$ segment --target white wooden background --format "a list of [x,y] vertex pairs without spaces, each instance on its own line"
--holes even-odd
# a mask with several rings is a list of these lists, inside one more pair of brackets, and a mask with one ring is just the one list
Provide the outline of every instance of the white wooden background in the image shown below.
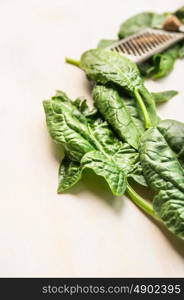
[[[102,180],[92,175],[85,177],[81,183],[69,193],[57,196],[56,190],[59,155],[53,146],[47,132],[42,105],[42,100],[51,96],[56,89],[63,89],[72,98],[83,95],[90,99],[86,78],[80,70],[64,63],[64,56],[78,58],[84,50],[95,47],[100,38],[115,38],[120,24],[126,18],[136,13],[147,10],[164,11],[171,11],[182,5],[183,1],[161,0],[127,0],[34,0],[0,0],[0,130],[0,276],[108,276],[132,277],[184,276],[184,244],[162,228],[156,225],[126,198],[114,199]],[[184,121],[184,61],[178,61],[172,74],[165,79],[147,84],[151,91],[159,91],[167,89],[175,89],[180,91],[179,95],[169,103],[160,108],[160,115],[165,118],[173,118]]]

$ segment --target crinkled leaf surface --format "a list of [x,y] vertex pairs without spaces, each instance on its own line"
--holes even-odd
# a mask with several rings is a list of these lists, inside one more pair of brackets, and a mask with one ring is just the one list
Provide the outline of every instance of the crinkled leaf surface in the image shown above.
[[173,46],[169,49],[164,51],[163,53],[159,54],[155,54],[153,57],[153,63],[154,67],[151,71],[153,80],[154,79],[158,79],[166,76],[173,70],[174,64],[177,58],[179,57],[180,45],[177,45],[179,44]]
[[154,198],[153,203],[154,208],[157,214],[164,222],[168,228],[170,230],[178,236],[184,240],[184,171],[179,162],[176,156],[171,149],[163,136],[160,131],[156,128],[151,128],[142,136],[140,148],[140,158],[143,170],[144,175],[149,185],[154,191],[156,195]]
[[176,154],[183,166],[184,164],[184,123],[174,120],[169,119],[167,120],[163,120],[158,124],[158,128],[164,137],[171,148]]
[[75,160],[80,161],[80,160],[84,154],[95,149],[93,144],[91,141],[90,136],[88,132],[88,127],[77,119],[68,109],[63,102],[53,100],[43,101],[46,116],[47,126],[50,134],[53,140],[57,143],[63,144],[69,151],[72,156]]
[[62,192],[69,189],[70,188],[74,185],[81,179],[82,173],[82,168],[80,163],[75,161],[72,161],[67,158],[65,158],[61,163],[59,168],[58,177],[58,193]]
[[104,84],[111,82],[113,82],[123,87],[129,91],[129,92],[133,92],[135,88],[142,85],[143,83],[142,79],[141,79],[139,71],[135,63],[130,60],[124,56],[121,55],[116,52],[113,52],[109,50],[103,49],[93,49],[85,52],[81,57],[81,67],[86,73],[89,77],[97,82]]
[[[46,119],[49,132],[54,141],[63,145],[65,149],[66,157],[61,163],[59,171],[59,180],[58,191],[61,192],[73,186],[81,177],[82,170],[87,167],[90,168],[94,168],[95,173],[104,177],[107,181],[112,191],[116,195],[121,195],[124,193],[126,184],[126,179],[134,170],[139,157],[138,152],[127,143],[123,143],[117,139],[106,123],[99,118],[92,116],[85,117],[78,109],[75,102],[75,104],[60,93],[60,96],[58,95],[47,101],[43,102],[46,115]],[[99,169],[105,165],[109,167],[103,172]],[[82,159],[83,157],[87,157],[91,159],[91,162]],[[93,157],[92,157],[94,153],[94,160],[92,163]],[[91,153],[88,157],[87,153]],[[96,165],[98,159],[98,167]],[[115,171],[111,171],[113,167]]]
[[118,92],[112,88],[100,85],[96,85],[93,90],[93,97],[95,104],[107,122],[111,125],[114,130],[119,136],[122,139],[128,142],[132,146],[137,149],[139,144],[140,134],[139,130],[134,121],[129,111],[126,106],[126,104],[120,96]]
[[[124,56],[119,54],[119,53],[104,49],[93,49],[85,52],[81,57],[81,61],[80,66],[86,73],[89,78],[94,80],[98,83],[100,83],[104,85],[109,83],[111,84],[115,84],[127,91],[131,95],[135,97],[139,103],[140,107],[142,107],[142,112],[146,121],[146,127],[151,126],[147,124],[151,119],[152,125],[156,125],[158,120],[157,117],[155,105],[152,95],[148,92],[144,85],[137,66],[134,62]],[[144,102],[141,105],[140,102]],[[143,105],[146,107],[143,109]]]
[[118,32],[119,39],[124,38],[148,27],[154,27],[162,24],[164,21],[166,17],[164,14],[158,14],[150,12],[142,12],[144,13],[140,13],[128,19],[124,22],[121,24],[119,34]]
[[103,176],[109,185],[110,188],[114,195],[119,196],[123,195],[126,189],[127,184],[126,181],[126,177],[123,171],[113,160],[109,159],[102,153],[98,151],[91,151],[93,152],[89,152],[82,158],[81,163],[84,169],[85,168],[89,168],[93,170],[97,175],[102,176]]

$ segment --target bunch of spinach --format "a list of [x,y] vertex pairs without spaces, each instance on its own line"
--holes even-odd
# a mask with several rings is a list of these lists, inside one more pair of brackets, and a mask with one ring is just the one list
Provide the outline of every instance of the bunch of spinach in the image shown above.
[[[146,137],[150,137],[149,131],[144,132],[144,126],[140,132],[141,143],[139,143],[139,151],[135,150],[129,143],[120,141],[96,109],[89,110],[85,100],[79,98],[72,102],[65,93],[58,91],[55,96],[50,99],[43,102],[49,132],[54,142],[62,144],[64,148],[65,156],[60,165],[59,170],[59,175],[58,192],[62,192],[70,188],[81,179],[84,168],[90,168],[98,175],[103,177],[107,182],[113,194],[117,196],[121,196],[126,192],[134,203],[150,215],[165,222],[169,229],[176,233],[178,236],[183,237],[181,232],[180,223],[176,229],[168,224],[167,219],[162,212],[160,213],[158,209],[148,203],[141,197],[135,191],[128,182],[128,178],[132,178],[139,183],[146,186],[148,182],[151,187],[155,187],[151,180],[154,176],[148,176],[146,172],[150,169],[153,173],[153,162],[157,165],[154,158],[152,163],[146,161],[145,156]],[[97,85],[93,92],[104,96],[102,92],[106,93],[109,98],[109,90],[117,99],[111,98],[109,113],[107,110],[107,115],[117,109],[122,109],[119,116],[123,120],[121,113],[125,112],[125,107],[121,108],[121,102],[119,93],[111,88]],[[169,125],[174,121],[170,120],[159,122],[158,129],[164,131],[164,135],[171,145],[175,146],[174,138],[174,134]],[[178,122],[174,122],[177,131],[179,126],[183,130],[178,141],[180,148],[172,148],[180,155],[182,144],[184,137],[184,125]],[[129,117],[135,120],[135,115],[136,107],[134,107],[134,113],[130,113]],[[122,123],[121,127],[125,130],[128,124]],[[172,154],[177,162],[176,165],[180,168],[177,158]],[[124,103],[133,101],[127,98]],[[172,152],[167,145],[167,151]],[[111,104],[116,106],[111,108]],[[159,145],[158,150],[158,155],[160,150]],[[102,107],[103,109],[103,102],[101,102]],[[155,144],[158,144],[156,140]]]
[[[73,101],[62,91],[57,91],[56,95],[50,99],[43,102],[48,130],[54,142],[63,145],[64,151],[64,158],[61,162],[58,175],[58,193],[65,191],[74,185],[81,179],[84,169],[88,168],[93,170],[98,175],[105,179],[114,195],[121,196],[126,193],[134,203],[148,214],[166,225],[168,229],[182,239],[184,238],[184,124],[174,120],[162,120],[157,116],[156,105],[168,101],[178,93],[173,90],[156,93],[150,93],[146,88],[142,77],[136,64],[127,58],[104,48],[115,41],[109,40],[102,40],[96,49],[86,51],[81,57],[80,61],[66,58],[67,63],[75,65],[85,71],[87,78],[93,82],[92,93],[94,104],[93,109],[89,109],[86,99],[78,98]],[[182,57],[184,52],[182,44],[177,44],[161,54],[157,54],[150,60],[140,66],[141,72],[146,76],[151,76],[156,79],[167,75],[171,70],[177,57]],[[169,14],[158,14],[146,12],[129,19],[121,25],[119,37],[123,38],[146,27],[160,26]],[[142,185],[150,187],[155,193],[153,204],[149,204],[136,192],[130,184],[130,178]],[[184,18],[183,7],[174,13],[183,22]]]

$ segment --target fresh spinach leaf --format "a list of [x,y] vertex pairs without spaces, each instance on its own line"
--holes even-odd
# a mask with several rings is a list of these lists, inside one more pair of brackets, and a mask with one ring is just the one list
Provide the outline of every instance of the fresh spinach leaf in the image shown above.
[[143,174],[143,171],[142,166],[140,161],[136,162],[138,163],[134,163],[134,167],[131,171],[131,172],[128,177],[134,179],[134,181],[138,183],[143,186],[147,187],[148,186],[145,178]]
[[138,103],[144,117],[145,123],[146,128],[151,127],[151,121],[153,125],[156,125],[158,121],[154,101],[151,94],[147,90],[145,87],[136,64],[127,58],[115,52],[109,50],[103,49],[94,49],[85,52],[81,57],[80,67],[86,72],[87,76],[97,82],[102,84],[113,83],[121,87],[134,97]]
[[94,88],[92,93],[95,104],[106,121],[109,123],[120,138],[128,142],[132,146],[137,149],[139,144],[140,133],[133,120],[123,100],[120,96],[118,92],[112,88],[100,85],[96,85]]
[[152,95],[157,106],[158,103],[159,104],[164,103],[168,101],[174,97],[178,94],[178,92],[174,90],[170,90],[161,92],[153,93],[152,94]]
[[[93,97],[95,104],[101,113],[104,118],[112,127],[121,139],[126,141],[135,148],[139,145],[139,141],[140,137],[144,131],[144,124],[135,99],[130,97],[124,96],[122,92],[116,90],[110,86],[106,86],[96,85],[93,90]],[[168,101],[178,93],[171,90],[172,91],[167,91],[155,93],[151,93],[156,104],[159,104]],[[129,129],[127,132],[127,128]]]
[[95,147],[93,143],[90,138],[87,125],[79,121],[65,105],[65,103],[61,101],[51,100],[47,100],[43,102],[45,111],[48,130],[52,138],[55,142],[63,145],[67,149],[69,148],[70,155],[73,157],[73,160],[80,161],[80,160],[84,154],[90,151],[95,150]]
[[97,175],[104,177],[108,184],[111,189],[112,193],[117,196],[119,196],[123,195],[126,189],[127,185],[126,181],[126,177],[124,173],[120,167],[111,159],[110,159],[101,152],[97,151],[91,151],[93,152],[89,152],[84,155],[81,161],[81,163],[83,166],[83,168],[89,168],[93,170]]
[[155,54],[152,59],[153,59],[153,68],[150,73],[154,75],[150,76],[154,79],[158,79],[166,76],[173,70],[174,64],[176,60],[179,56],[180,46],[178,43],[170,48],[164,51],[163,53],[159,54]]
[[181,42],[180,47],[178,55],[179,58],[184,58],[184,43],[182,43]]
[[120,39],[124,38],[128,36],[136,33],[148,27],[155,27],[159,25],[162,25],[165,19],[167,14],[158,14],[151,12],[142,12],[144,13],[140,13],[130,18],[121,24],[120,29],[118,35]]
[[122,94],[121,97],[125,104],[130,114],[132,119],[138,130],[141,134],[145,131],[144,122],[143,118],[137,103],[135,99],[132,97],[128,97]]
[[81,178],[82,174],[82,168],[80,163],[75,161],[72,161],[66,157],[61,163],[59,168],[58,177],[58,193],[60,193],[66,190],[67,190],[77,183]]
[[161,121],[158,125],[158,128],[164,137],[171,148],[176,154],[182,165],[184,166],[184,123],[174,120],[167,119],[169,120],[165,120]]
[[[129,97],[125,96],[122,93],[122,96],[121,96],[135,124],[141,134],[145,131],[143,121],[142,116],[140,112],[139,108],[134,98]],[[178,92],[174,90],[167,90],[169,91],[165,91],[159,92],[151,93],[155,103],[157,105],[168,101],[178,94]]]
[[142,76],[146,78],[152,77],[151,76],[154,70],[154,66],[152,56],[151,58],[139,64],[138,67]]
[[143,170],[144,175],[149,185],[153,190],[156,194],[153,201],[153,206],[155,210],[157,215],[161,218],[170,231],[171,231],[184,240],[184,171],[181,166],[178,160],[161,133],[157,128],[151,128],[141,137],[140,152],[140,158]]
[[115,137],[113,132],[110,129],[107,123],[103,121],[100,118],[92,122],[91,126],[93,133],[93,134],[98,141],[103,147],[104,151],[107,155],[111,156],[114,161],[116,162],[117,166],[123,170],[127,178],[131,177],[132,178],[137,182],[140,184],[145,186],[146,184],[140,163],[139,157],[139,153],[127,143],[123,143]]
[[77,107],[87,112],[87,104],[83,105],[76,101],[72,102],[66,95],[60,92],[49,100],[43,102],[45,111],[48,129],[51,136],[55,142],[63,145],[65,150],[66,155],[60,166],[59,173],[59,179],[58,192],[61,192],[69,188],[79,181],[82,175],[82,171],[86,168],[92,168],[96,174],[104,177],[108,183],[113,193],[120,196],[124,193],[127,183],[127,178],[131,177],[140,182],[142,182],[142,178],[143,174],[139,171],[138,176],[135,176],[136,166],[140,169],[138,165],[139,157],[139,153],[127,143],[123,143],[117,139],[113,132],[111,131],[106,122],[99,118],[98,113],[94,119],[94,115],[90,115],[84,116]]
[[94,107],[91,109],[90,110],[87,104],[87,100],[85,98],[81,97],[80,97],[76,99],[71,103],[75,106],[76,106],[79,111],[86,117],[91,117],[96,115],[97,113],[97,109]]
[[177,58],[182,57],[182,48],[181,44],[177,44],[160,53],[153,55],[153,57],[147,61],[144,62],[139,65],[140,72],[141,72],[143,76],[147,77],[151,77],[153,79],[157,79],[162,78],[166,76],[172,71]]
[[110,46],[118,40],[113,40],[103,39],[101,40],[100,40],[97,46],[97,48],[105,48],[109,46]]
[[183,6],[177,10],[176,11],[174,14],[178,17],[176,18],[179,18],[180,22],[184,24],[184,6]]

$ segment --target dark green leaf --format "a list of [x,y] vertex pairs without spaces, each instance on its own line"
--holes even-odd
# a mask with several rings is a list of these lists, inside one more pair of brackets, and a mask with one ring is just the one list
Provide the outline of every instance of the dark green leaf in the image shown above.
[[144,77],[151,77],[152,74],[154,70],[154,66],[152,58],[149,59],[139,64],[138,66],[141,73]]
[[139,71],[135,63],[130,60],[124,56],[121,55],[116,52],[113,52],[109,50],[103,49],[92,49],[94,50],[89,50],[84,53],[81,57],[81,67],[86,73],[89,77],[97,82],[104,84],[111,82],[113,82],[125,88],[129,92],[133,93],[135,88],[142,86],[143,82],[140,76]]
[[81,179],[82,173],[82,168],[79,162],[68,160],[68,158],[65,158],[61,163],[59,168],[58,177],[58,193],[62,192],[69,189],[70,188],[74,185]]
[[179,19],[181,23],[184,23],[184,6],[182,6],[182,7],[178,9],[175,13],[175,14]]
[[[94,170],[98,175],[103,176],[107,181],[114,194],[118,195],[122,194],[125,189],[127,175],[130,176],[139,158],[137,151],[127,144],[122,142],[117,139],[109,128],[106,122],[103,122],[96,114],[94,120],[91,116],[85,117],[83,114],[81,118],[81,113],[77,108],[78,104],[81,110],[87,110],[87,104],[82,104],[78,102],[74,104],[67,96],[60,93],[60,96],[58,95],[47,101],[43,102],[46,115],[48,129],[51,136],[55,142],[64,145],[66,156],[60,167],[59,174],[59,184],[58,191],[61,192],[73,185],[80,179],[83,169],[86,167],[94,168]],[[108,166],[103,172],[99,170],[104,164]],[[96,153],[94,157],[95,165],[93,161],[92,163],[93,157],[87,154],[89,153]],[[84,157],[90,157],[91,161],[87,160],[83,160]],[[84,164],[81,167],[81,158]],[[111,168],[114,168],[114,174]]]
[[87,125],[79,121],[76,117],[72,115],[71,111],[67,108],[63,102],[59,101],[52,100],[48,100],[43,102],[44,107],[46,116],[47,126],[50,134],[52,138],[56,143],[63,144],[67,150],[69,146],[70,152],[75,159],[75,160],[80,161],[80,160],[84,154],[95,149],[93,144],[90,138]]
[[184,58],[184,43],[182,43],[179,50],[178,57],[180,58]]
[[165,120],[161,121],[158,125],[158,128],[164,137],[171,148],[176,154],[179,160],[181,161],[182,165],[184,165],[184,123],[175,120],[171,120],[167,119],[169,120]]
[[134,98],[133,98],[122,96],[123,101],[124,101],[127,108],[137,128],[141,134],[145,131],[144,124],[140,110]]
[[[133,95],[139,104],[141,110],[144,117],[145,123],[145,127],[150,127],[150,118],[153,125],[157,124],[157,118],[154,100],[151,95],[144,86],[143,82],[136,64],[127,58],[115,52],[109,50],[103,49],[93,49],[95,50],[90,50],[84,53],[81,58],[81,68],[85,71],[89,78],[90,78],[101,84],[113,83],[121,87],[125,90],[130,94]],[[144,102],[142,99],[143,96]]]
[[139,155],[136,150],[126,143],[123,143],[116,138],[113,133],[109,128],[106,122],[101,122],[103,121],[99,120],[93,124],[93,128],[92,128],[94,136],[103,147],[104,152],[108,155],[115,161],[119,168],[121,168],[126,176],[132,178],[137,182],[142,185],[146,186],[146,183],[143,174],[139,159]]
[[94,152],[89,152],[82,158],[81,163],[83,166],[83,168],[89,168],[93,170],[97,175],[104,177],[112,191],[113,195],[119,196],[123,195],[126,189],[126,177],[122,169],[117,166],[114,161],[109,159],[102,153],[98,151],[92,151]]
[[163,103],[168,101],[178,94],[178,92],[174,90],[170,90],[161,92],[153,93],[152,94],[152,95],[156,104],[158,104]]
[[93,90],[93,98],[97,107],[102,115],[105,119],[112,127],[117,134],[118,134],[120,138],[128,142],[132,146],[137,149],[138,149],[140,134],[123,100],[120,96],[117,91],[112,88],[98,85],[96,85]]
[[144,176],[143,174],[143,170],[140,162],[139,160],[135,165],[134,163],[134,167],[129,174],[128,177],[135,179],[133,180],[135,181],[141,185],[144,186],[148,186]]
[[[139,107],[138,106],[134,98],[133,98],[122,96],[122,98],[126,106],[126,107],[131,115],[132,118],[136,126],[142,134],[145,131],[144,126],[142,118],[142,116],[140,113]],[[170,90],[166,91],[153,93],[151,93],[152,95],[156,105],[163,103],[168,101],[178,94],[178,92],[174,90]]]
[[[86,120],[84,115],[83,112],[85,109],[85,112],[90,111],[88,107],[87,108],[86,100],[84,99],[80,99],[82,100],[77,99],[74,101],[71,100],[63,91],[57,90],[56,93],[57,94],[50,99],[53,101],[61,102],[62,107],[64,107],[74,116],[79,120],[84,123],[86,123]],[[80,105],[80,110],[79,108]]]
[[153,57],[153,63],[154,67],[152,70],[152,78],[155,79],[161,78],[166,76],[173,70],[174,64],[179,55],[180,46],[178,44],[173,46],[172,47],[160,54],[155,54]]
[[164,222],[168,228],[180,238],[184,239],[184,171],[181,166],[175,155],[168,145],[165,139],[161,133],[157,128],[151,128],[144,134],[141,140],[140,153],[140,158],[145,178],[150,186],[156,194],[156,195],[153,201],[153,206],[157,214]]
[[73,105],[77,107],[77,108],[85,117],[92,116],[96,115],[97,113],[97,109],[93,107],[91,110],[87,104],[87,100],[85,98],[81,97],[79,98],[78,98],[74,101],[72,103]]
[[121,39],[133,34],[148,27],[151,27],[152,23],[153,13],[151,12],[144,12],[139,14],[138,14],[128,19],[124,22],[121,24],[119,33],[118,34],[119,38]]
[[130,18],[121,24],[119,33],[118,34],[119,38],[121,39],[133,34],[137,33],[139,31],[144,29],[148,27],[155,27],[159,25],[162,25],[165,19],[165,14],[158,14],[150,12],[142,12],[144,13],[140,13]]
[[111,40],[103,39],[101,40],[100,40],[97,46],[97,48],[105,48],[109,46],[110,46],[118,40]]

